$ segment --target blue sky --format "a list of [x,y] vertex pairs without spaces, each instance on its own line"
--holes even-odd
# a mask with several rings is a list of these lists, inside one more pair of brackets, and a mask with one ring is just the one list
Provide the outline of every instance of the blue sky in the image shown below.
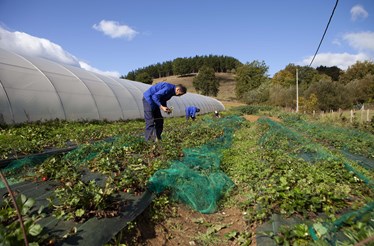
[[[270,76],[292,63],[299,65],[309,65],[321,39],[335,4],[337,0],[263,0],[259,1],[241,0],[192,0],[186,1],[174,0],[18,0],[0,0],[0,47],[23,54],[39,56],[60,62],[81,67],[88,70],[118,77],[136,69],[172,60],[179,57],[188,57],[208,55],[221,55],[234,57],[244,63],[256,60],[265,62],[269,69]],[[321,46],[312,66],[335,66],[346,69],[357,61],[374,60],[374,0],[340,0]]]

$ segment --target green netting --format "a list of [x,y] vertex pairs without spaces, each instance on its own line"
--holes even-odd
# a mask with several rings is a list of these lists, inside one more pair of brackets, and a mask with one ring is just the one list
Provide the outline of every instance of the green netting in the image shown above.
[[357,162],[358,164],[366,169],[370,170],[374,170],[374,159],[367,158],[364,156],[350,153],[346,151],[341,151],[342,154],[349,159]]
[[[7,162],[1,170],[6,174],[8,181],[10,185],[16,184],[26,180],[35,175],[35,174],[31,168],[37,166],[41,164],[49,158],[56,155],[60,153],[64,153],[63,160],[71,163],[73,162],[82,164],[88,162],[93,159],[101,152],[109,152],[111,146],[115,138],[109,138],[94,142],[93,141],[89,144],[83,144],[79,146],[74,146],[62,149],[55,149],[36,154],[32,154],[27,156],[23,156],[18,159],[14,158],[16,159]],[[4,188],[5,186],[1,181],[0,188]]]
[[[176,199],[190,205],[195,209],[203,213],[213,213],[217,208],[217,200],[235,184],[220,170],[221,151],[231,146],[233,132],[243,120],[240,116],[232,116],[219,119],[204,119],[207,124],[212,128],[223,129],[223,135],[202,146],[195,148],[187,148],[183,150],[184,154],[182,161],[178,160],[170,163],[170,168],[157,171],[149,182],[149,189],[158,193],[166,189],[172,190],[173,196]],[[90,166],[90,162],[96,161],[101,171],[105,172],[109,167],[111,171],[118,168],[115,158],[111,158],[111,155],[115,155],[119,151],[122,155],[124,147],[138,148],[143,142],[142,138],[131,136],[124,136],[80,145],[58,157],[54,156],[55,152],[26,157],[8,165],[6,173],[13,172],[13,174],[19,172],[23,174],[21,176],[11,175],[14,180],[9,183],[20,183],[25,177],[25,173],[20,171],[20,169],[41,164],[46,165],[55,165],[56,163],[47,158],[51,157],[58,158],[57,162],[66,169],[79,175],[83,171],[77,168],[84,166]],[[57,173],[51,173],[47,175],[59,179],[60,171],[56,170]],[[192,132],[195,127],[199,127],[199,124],[190,125]],[[31,172],[28,176],[35,175]],[[101,165],[101,160],[105,162]],[[109,158],[100,158],[106,156]]]
[[168,169],[163,169],[156,172],[150,179],[147,188],[153,192],[159,193],[165,190],[169,190],[173,198],[188,205],[194,209],[202,213],[212,213],[216,211],[218,200],[235,185],[228,176],[220,170],[220,163],[222,151],[231,145],[233,132],[235,128],[244,120],[237,116],[232,116],[223,118],[213,123],[223,125],[224,132],[223,136],[197,148],[184,149],[184,158],[180,161],[173,161]]
[[[336,129],[332,127],[329,128],[323,127],[322,133],[319,128],[308,123],[298,121],[297,126],[294,122],[294,128],[291,129],[267,118],[262,118],[258,121],[264,128],[264,132],[262,136],[259,140],[259,144],[264,148],[270,150],[282,149],[288,151],[290,155],[299,157],[310,163],[318,164],[319,160],[323,160],[338,161],[347,170],[352,173],[365,183],[369,188],[374,189],[374,184],[373,180],[363,174],[343,159],[315,141],[323,139],[325,142],[334,141],[342,143],[344,138],[348,143],[349,136],[341,137],[346,134],[341,132],[340,136],[336,136],[338,133]],[[363,223],[367,226],[368,230],[373,230],[374,224],[372,219],[374,207],[374,203],[372,202],[372,198],[368,197],[368,202],[363,208],[349,210],[342,214],[335,220],[331,222],[316,223],[309,226],[309,235],[316,241],[324,241],[324,245],[336,245],[340,241],[347,240],[344,226],[351,225],[355,223]],[[359,134],[356,130],[347,133],[352,135],[352,139],[360,143],[358,135],[365,140],[368,139],[364,133]],[[360,158],[361,163],[359,163],[362,167],[363,163],[372,163],[366,158]],[[371,148],[372,144],[362,140],[362,146],[367,146]],[[316,228],[319,229],[319,235],[323,230],[325,234],[317,236]],[[362,153],[373,153],[371,149],[367,152],[367,148]],[[335,134],[327,134],[329,130]],[[344,149],[349,145],[346,142]],[[291,120],[288,120],[287,125],[290,124]],[[270,240],[270,245],[275,245]],[[285,221],[282,225],[288,225]],[[270,238],[265,237],[266,241]]]
[[[299,132],[301,132],[311,138],[324,143],[324,144],[334,148],[342,150],[344,153],[349,155],[356,154],[363,156],[367,158],[374,158],[374,135],[370,133],[361,130],[338,126],[331,124],[316,122],[310,122],[303,120],[299,117],[293,116],[284,117],[284,122],[286,122],[287,126],[291,127]],[[370,170],[374,168],[374,164],[371,163],[369,166]]]
[[[299,157],[310,163],[315,163],[319,160],[338,160],[343,163],[345,168],[349,171],[356,174],[359,178],[365,182],[370,188],[374,189],[374,182],[370,178],[365,176],[346,162],[332,153],[328,151],[324,147],[319,144],[312,141],[311,139],[307,138],[295,131],[293,131],[279,123],[275,122],[268,118],[260,118],[259,123],[267,126],[269,128],[267,130],[259,140],[259,144],[263,146],[264,148],[275,149],[281,146],[285,149],[289,149],[291,154]],[[276,139],[279,141],[274,141]]]
[[[290,232],[301,225],[305,225],[308,229],[308,233],[314,242],[306,245],[329,245],[333,246],[340,245],[356,245],[353,240],[360,241],[358,238],[349,238],[349,231],[343,226],[351,226],[357,224],[360,228],[365,227],[370,235],[370,230],[374,230],[374,223],[373,219],[374,211],[374,203],[372,202],[361,208],[344,214],[339,218],[331,222],[315,222],[308,220],[304,220],[297,216],[286,217],[274,213],[269,221],[257,227],[256,232],[256,239],[257,245],[265,245],[274,246],[278,245],[274,239],[274,235],[286,231]],[[366,238],[367,236],[361,232],[361,237]]]
[[[259,144],[264,147],[270,149],[275,149],[281,146],[285,149],[289,149],[291,151],[290,154],[301,158],[308,162],[312,163],[332,157],[330,153],[329,153],[319,145],[312,142],[308,139],[305,138],[296,132],[291,130],[287,127],[268,118],[261,117],[258,121],[259,123],[267,126],[268,128],[266,132],[262,136],[259,140]],[[284,141],[279,141],[282,139]]]
[[2,170],[5,172],[17,172],[18,169],[25,167],[31,167],[41,163],[51,155],[49,154],[45,154],[43,155],[31,156],[20,159],[16,159],[12,161],[9,162]]
[[367,177],[363,174],[354,168],[349,164],[348,163],[344,163],[344,167],[349,171],[353,173],[358,177],[372,189],[374,189],[374,181],[368,177]]
[[[353,240],[346,235],[349,235],[349,231],[343,228],[345,226],[349,226],[357,224],[362,228],[365,227],[367,231],[374,230],[374,223],[373,219],[374,211],[374,202],[370,202],[365,206],[357,210],[347,212],[334,221],[332,222],[327,222],[312,224],[309,225],[309,233],[315,242],[319,242],[323,241],[328,243],[328,245],[342,245],[340,242],[349,242]],[[323,235],[318,235],[317,231],[321,231],[320,228],[323,228]],[[346,243],[345,245],[354,245]]]
[[[367,214],[373,211],[374,211],[374,202],[372,202],[357,210],[352,211],[344,214],[338,219],[333,222],[334,229],[332,230],[337,230],[343,225],[349,221],[352,222],[359,221]],[[371,220],[370,222],[374,227],[374,221]]]
[[[30,177],[34,176],[34,173],[28,168],[34,167],[42,163],[51,156],[55,154],[60,153],[67,152],[76,148],[74,146],[69,148],[61,149],[55,149],[51,150],[41,153],[24,156],[20,157],[19,159],[15,158],[11,160],[5,160],[0,167],[6,175],[8,179],[8,183],[11,185],[19,183]],[[0,188],[4,188],[5,184],[2,182],[0,182]]]

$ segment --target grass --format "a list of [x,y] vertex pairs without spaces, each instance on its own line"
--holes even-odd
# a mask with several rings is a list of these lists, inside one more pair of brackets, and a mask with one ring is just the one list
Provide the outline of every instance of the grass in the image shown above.
[[[222,102],[227,109],[232,107],[244,105],[236,100],[235,89],[235,85],[236,83],[234,78],[234,74],[228,73],[215,73],[216,76],[220,83],[219,91],[216,99]],[[188,76],[173,76],[165,77],[154,79],[153,83],[164,81],[174,84],[182,84],[187,87],[187,91],[193,93],[197,93],[193,85],[193,80],[197,74],[192,74]]]

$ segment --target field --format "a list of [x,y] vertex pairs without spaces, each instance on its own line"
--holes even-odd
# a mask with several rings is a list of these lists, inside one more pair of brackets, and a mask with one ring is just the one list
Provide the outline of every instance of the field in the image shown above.
[[[199,115],[195,122],[187,122],[183,118],[172,118],[166,122],[163,142],[156,143],[144,142],[141,137],[143,126],[143,121],[80,123],[54,122],[33,124],[2,129],[0,145],[2,159],[33,154],[76,146],[74,149],[46,154],[44,158],[28,158],[10,163],[2,172],[11,184],[16,185],[16,195],[25,194],[20,204],[29,241],[43,244],[58,244],[67,240],[76,244],[86,236],[108,238],[104,245],[268,245],[276,243],[280,245],[351,245],[373,241],[374,229],[372,222],[374,205],[373,197],[374,139],[370,125],[358,129],[349,125],[321,122],[305,115],[283,112],[273,108],[247,106],[226,110],[218,120],[209,115]],[[23,239],[16,216],[3,187],[0,213],[3,217],[0,236],[11,245],[21,244]],[[55,185],[42,197],[49,197],[49,203],[35,197],[35,187],[28,191],[17,185],[20,181],[32,186]],[[62,224],[75,226],[60,234],[51,234],[51,219]],[[140,210],[131,201],[141,201],[149,191],[154,194],[149,204]],[[107,227],[112,218],[115,222],[114,234],[105,235],[105,230],[94,229]],[[130,213],[136,216],[125,226],[115,219],[122,215],[124,221]],[[84,228],[90,228],[90,224],[96,226],[84,234]],[[48,210],[38,209],[42,202]]]
[[[216,99],[222,102],[226,108],[229,108],[237,106],[244,105],[236,100],[235,91],[235,84],[234,75],[229,73],[216,73],[216,77],[220,83],[219,91]],[[187,87],[188,92],[197,93],[193,86],[193,80],[195,76],[191,75],[192,76],[186,76],[182,77],[178,76],[172,76],[161,78],[155,79],[154,82],[155,83],[162,81],[165,81],[174,84],[182,84]]]

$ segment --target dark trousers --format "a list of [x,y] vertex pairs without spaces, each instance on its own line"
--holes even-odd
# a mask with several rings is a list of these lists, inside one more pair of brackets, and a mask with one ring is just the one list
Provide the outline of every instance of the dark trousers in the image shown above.
[[151,105],[143,98],[144,117],[145,121],[145,138],[147,141],[150,140],[155,140],[156,137],[159,140],[161,140],[161,136],[163,129],[164,121],[160,108],[156,108],[152,109]]

